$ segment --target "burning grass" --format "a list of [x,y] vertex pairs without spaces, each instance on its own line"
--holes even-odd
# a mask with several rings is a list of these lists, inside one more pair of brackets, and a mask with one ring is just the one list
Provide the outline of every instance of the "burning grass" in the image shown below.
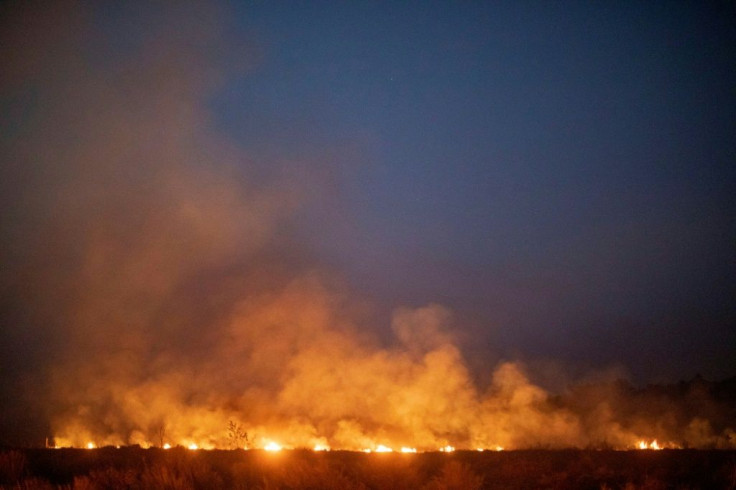
[[383,489],[387,488],[438,489],[506,489],[551,488],[631,489],[644,488],[736,488],[736,451],[701,450],[619,451],[603,450],[441,451],[422,453],[367,453],[347,451],[317,451],[304,449],[275,451],[213,450],[191,451],[179,446],[168,450],[131,447],[95,449],[33,449],[0,451],[0,488],[90,489],[95,488],[135,489],[213,489],[217,488],[280,489],[320,488],[325,489]]

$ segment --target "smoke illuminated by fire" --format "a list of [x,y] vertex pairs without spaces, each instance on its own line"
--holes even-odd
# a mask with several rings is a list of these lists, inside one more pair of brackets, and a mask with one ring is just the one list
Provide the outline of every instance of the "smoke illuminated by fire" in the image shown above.
[[[245,447],[279,452],[285,446],[327,450],[331,448],[377,452],[454,451],[456,447],[496,450],[525,448],[540,444],[556,447],[586,447],[596,442],[582,429],[584,420],[570,410],[552,407],[544,390],[529,382],[517,364],[505,364],[499,367],[487,392],[482,394],[471,384],[456,349],[445,342],[416,358],[403,351],[366,351],[353,344],[354,340],[340,333],[324,330],[316,338],[331,339],[331,345],[343,345],[350,355],[332,351],[330,356],[308,349],[308,354],[297,352],[288,367],[309,366],[291,372],[299,387],[311,392],[312,396],[301,398],[293,393],[293,380],[287,377],[280,391],[267,397],[269,410],[259,412],[252,393],[240,409],[254,417],[264,417],[263,422],[243,423],[251,442]],[[216,401],[219,413],[216,417],[207,404],[198,407],[176,402],[171,386],[161,385],[153,407],[161,407],[153,420],[176,420],[180,424],[166,423],[164,429],[166,440],[191,448],[240,447],[225,432],[228,420],[246,418],[236,409],[226,409]],[[84,427],[85,421],[73,416],[70,423],[62,418],[56,444],[78,446],[93,436],[105,445],[122,444],[153,445],[153,433],[146,435],[142,427],[128,431],[128,435],[95,433]],[[596,428],[596,437],[604,433],[610,447],[652,449],[678,446],[672,443],[663,444],[656,440],[644,441],[634,431],[611,423]],[[410,313],[404,310],[398,317],[403,321],[432,318],[446,314],[435,306]],[[132,427],[138,419],[146,420],[145,413],[136,413],[123,404],[115,414]],[[131,385],[125,389],[129,402],[154,392]],[[365,398],[362,383],[370,383],[381,398],[376,400]],[[438,398],[437,390],[446,390],[453,386],[455,391]],[[98,420],[90,417],[86,422],[97,427]],[[446,405],[443,411],[435,412],[437,405]],[[339,365],[342,354],[350,358]],[[211,395],[206,402],[214,403]]]

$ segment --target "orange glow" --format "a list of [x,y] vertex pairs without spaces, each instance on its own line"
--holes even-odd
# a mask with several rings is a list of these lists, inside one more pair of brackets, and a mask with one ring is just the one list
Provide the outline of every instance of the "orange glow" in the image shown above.
[[641,450],[660,450],[664,448],[656,441],[658,440],[653,440],[652,442],[648,443],[646,441],[642,440],[637,443],[637,448]]
[[276,452],[276,451],[280,451],[284,448],[281,445],[275,442],[271,441],[265,445],[263,449],[267,451]]
[[[449,444],[435,449],[420,449],[410,446],[395,446],[396,450],[388,445],[371,443],[369,447],[361,449],[353,447],[340,447],[339,450],[358,451],[365,453],[402,453],[407,454],[436,451],[446,453],[456,452],[456,447]],[[618,448],[623,449],[652,450],[675,449],[681,449],[681,446],[668,441],[662,442],[656,439],[649,440],[641,439],[634,444]],[[268,439],[262,439],[260,444],[253,446],[246,446],[241,449],[247,450],[257,448],[271,452],[276,452],[284,450],[290,450],[296,447],[306,447],[290,443],[284,444]],[[199,445],[190,439],[182,442],[179,447],[184,447],[190,450],[208,450],[222,447],[209,441],[206,437]],[[311,449],[316,452],[330,451],[335,449],[324,441],[312,444]],[[81,445],[72,445],[64,446],[56,443],[52,448],[71,447],[80,447],[88,449],[95,449],[100,446],[96,443],[91,441]],[[497,444],[483,447],[475,447],[476,452],[495,451],[505,451],[505,447]],[[167,450],[172,448],[171,443],[164,443],[160,448]],[[125,445],[102,443],[103,445],[120,448]],[[154,447],[147,445],[141,447]]]

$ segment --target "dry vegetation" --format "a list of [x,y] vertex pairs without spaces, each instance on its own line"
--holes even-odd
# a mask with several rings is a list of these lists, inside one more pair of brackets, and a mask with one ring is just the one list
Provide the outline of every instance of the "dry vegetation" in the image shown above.
[[366,454],[350,452],[316,452],[300,450],[271,453],[260,451],[189,451],[179,447],[170,450],[129,448],[73,449],[46,450],[38,449],[0,451],[0,487],[10,489],[265,489],[490,489],[565,488],[576,489],[736,489],[736,451],[667,450],[661,451],[627,451],[537,450],[498,452],[459,451],[451,454],[432,453],[418,454]]

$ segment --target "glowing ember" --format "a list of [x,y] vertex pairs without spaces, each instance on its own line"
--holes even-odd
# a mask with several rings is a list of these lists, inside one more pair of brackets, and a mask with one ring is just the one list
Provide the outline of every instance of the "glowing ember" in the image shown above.
[[88,442],[86,446],[88,450],[89,449],[95,449],[96,447],[96,445],[92,442]]
[[484,448],[477,448],[478,453],[479,452],[483,452],[484,450]]
[[454,452],[455,450],[456,449],[452,446],[450,444],[439,449],[440,452]]
[[171,447],[172,446],[168,443],[166,443],[163,445],[163,449],[170,449]]
[[192,450],[196,450],[199,449],[198,445],[195,443],[193,443],[188,446],[188,449]]
[[502,451],[505,449],[501,446],[497,446],[493,449],[495,449],[495,451]]
[[281,445],[275,442],[271,441],[265,445],[263,449],[267,451],[273,451],[273,452],[277,451],[281,451],[283,448]]
[[375,448],[375,452],[384,453],[393,452],[393,449],[383,445],[378,445],[376,449]]
[[417,453],[417,448],[403,447],[399,450],[403,453]]
[[315,445],[313,450],[316,451],[328,451],[331,449],[327,446],[321,445],[322,444],[318,444],[316,445]]
[[362,452],[367,453],[371,453],[372,451],[371,449],[365,448],[367,449],[363,449]]

